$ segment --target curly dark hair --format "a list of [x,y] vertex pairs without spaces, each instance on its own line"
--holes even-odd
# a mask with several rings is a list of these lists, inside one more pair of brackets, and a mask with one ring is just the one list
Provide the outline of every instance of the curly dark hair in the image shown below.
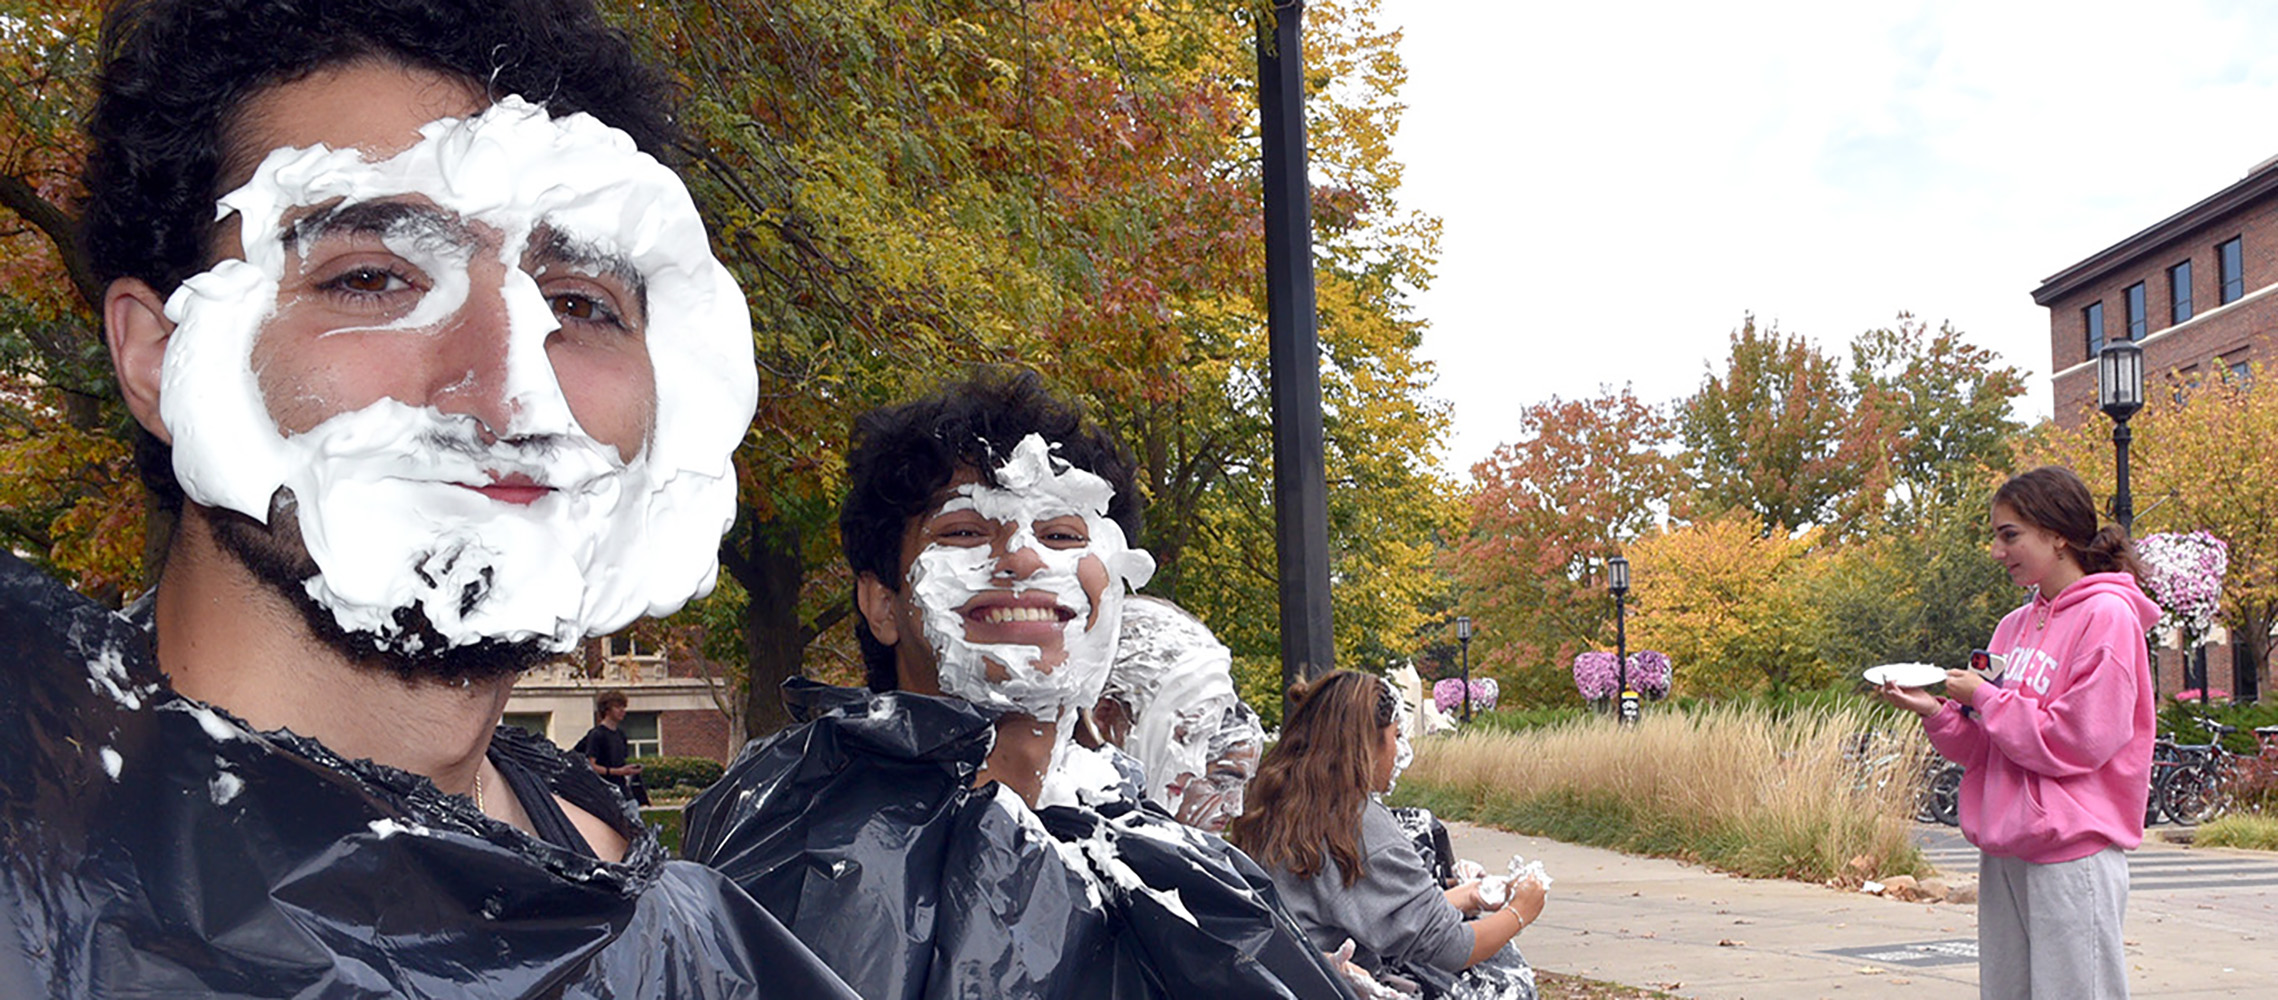
[[[83,173],[87,195],[81,219],[81,250],[100,281],[136,277],[164,295],[208,266],[214,211],[242,109],[249,97],[323,69],[365,59],[396,62],[474,81],[496,96],[519,94],[559,116],[584,111],[625,132],[645,151],[667,161],[680,136],[673,118],[677,97],[667,77],[638,60],[626,36],[604,22],[587,0],[125,0],[107,12],[101,42],[101,80],[87,127],[91,148]],[[145,479],[164,506],[179,504],[179,487],[172,482],[170,448],[145,434],[137,453]]]
[[[1054,395],[1034,372],[987,367],[918,399],[869,411],[855,420],[848,457],[848,492],[842,504],[839,522],[843,553],[855,575],[870,574],[896,592],[902,585],[901,548],[908,525],[941,503],[943,490],[960,469],[972,469],[993,486],[995,472],[1024,438],[1035,433],[1056,445],[1055,456],[1106,481],[1114,490],[1107,514],[1134,544],[1140,532],[1142,503],[1135,484],[1135,465],[1128,453],[1073,402]],[[855,631],[865,659],[867,683],[874,691],[892,690],[896,685],[893,650],[876,639],[857,613]]]

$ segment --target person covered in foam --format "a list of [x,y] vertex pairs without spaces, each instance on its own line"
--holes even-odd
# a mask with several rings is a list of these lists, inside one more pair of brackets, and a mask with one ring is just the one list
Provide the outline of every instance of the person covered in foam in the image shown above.
[[1144,795],[1192,826],[1218,833],[1241,808],[1243,788],[1254,772],[1264,738],[1255,713],[1240,702],[1234,690],[1231,653],[1196,617],[1160,598],[1136,596],[1126,606],[1117,654],[1103,694],[1091,713],[1101,739],[1133,755],[1142,767]]
[[1133,589],[1152,574],[1153,559],[1133,545],[1141,525],[1132,464],[1121,448],[1032,374],[986,369],[923,398],[863,415],[856,423],[839,526],[856,585],[857,635],[866,659],[868,690],[829,688],[794,678],[784,689],[797,726],[747,747],[725,777],[686,809],[684,852],[732,876],[862,994],[871,997],[1343,996],[1345,990],[1279,907],[1269,878],[1225,843],[1140,804],[1110,759],[1073,739],[1083,712],[1101,699]]
[[111,615],[0,557],[0,704],[21,713],[0,751],[5,936],[62,995],[846,996],[845,987],[743,893],[711,870],[666,859],[655,833],[579,759],[499,721],[516,677],[527,665],[708,592],[736,498],[731,459],[757,403],[748,313],[686,189],[657,155],[675,147],[668,87],[586,0],[150,1],[113,4],[105,21],[101,90],[91,118],[84,248],[104,288],[101,317],[122,397],[144,435],[138,457],[157,504],[177,514],[156,587],[130,615]]

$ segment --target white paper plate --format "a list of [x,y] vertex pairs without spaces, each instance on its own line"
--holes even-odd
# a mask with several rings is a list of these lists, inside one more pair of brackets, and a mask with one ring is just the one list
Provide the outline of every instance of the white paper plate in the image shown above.
[[1865,670],[1863,676],[1866,681],[1877,686],[1889,681],[1903,688],[1921,688],[1944,682],[1948,678],[1945,670],[1933,664],[1916,662],[1879,665]]

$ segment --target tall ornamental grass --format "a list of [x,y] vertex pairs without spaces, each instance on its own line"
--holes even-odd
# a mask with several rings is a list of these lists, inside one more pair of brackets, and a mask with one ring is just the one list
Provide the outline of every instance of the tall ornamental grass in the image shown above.
[[1910,826],[1924,745],[1918,726],[1868,734],[1887,721],[1864,704],[1781,713],[1749,705],[1650,714],[1633,728],[1591,717],[1521,732],[1479,732],[1418,742],[1415,762],[1400,781],[1396,802],[1425,806],[1445,818],[1464,819],[1571,842],[1691,860],[1739,874],[1847,884],[1898,874],[1926,874],[1930,870],[1910,840]]

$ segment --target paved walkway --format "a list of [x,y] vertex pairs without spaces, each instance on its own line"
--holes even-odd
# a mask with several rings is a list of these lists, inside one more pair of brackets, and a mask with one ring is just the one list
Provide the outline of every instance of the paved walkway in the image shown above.
[[[1793,882],[1744,879],[1673,861],[1643,858],[1459,823],[1449,824],[1457,854],[1498,869],[1511,854],[1541,859],[1556,882],[1542,919],[1519,939],[1530,962],[1545,969],[1703,998],[1918,998],[1975,996],[1976,910],[1972,905],[1913,904]],[[2278,997],[2278,860],[2266,854],[2149,842],[2129,859],[2133,882],[2126,929],[2134,998]],[[1975,851],[1945,828],[1920,828],[1932,858],[1957,882],[1975,882]]]

